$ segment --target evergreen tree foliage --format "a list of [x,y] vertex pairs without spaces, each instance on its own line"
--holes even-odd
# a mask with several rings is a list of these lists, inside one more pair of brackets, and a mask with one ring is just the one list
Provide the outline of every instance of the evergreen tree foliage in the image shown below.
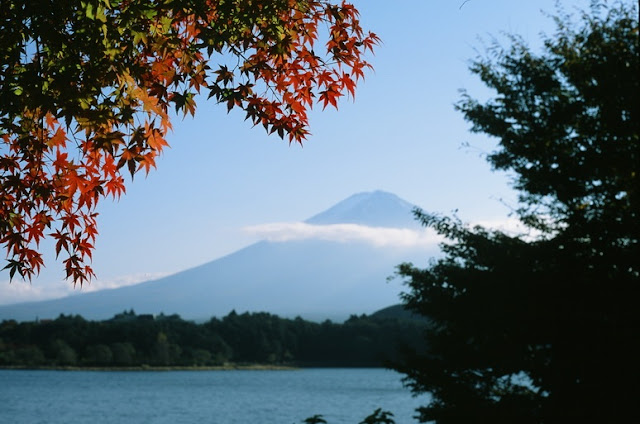
[[487,157],[493,168],[512,174],[514,187],[520,191],[520,205],[515,212],[527,229],[527,234],[514,235],[467,225],[455,218],[415,211],[417,218],[446,237],[443,258],[432,262],[425,270],[407,263],[397,270],[409,286],[404,298],[410,309],[432,319],[425,336],[429,347],[426,353],[409,352],[395,368],[406,374],[406,382],[415,393],[430,392],[434,401],[418,410],[420,422],[452,423],[467,422],[485,423],[622,422],[622,417],[639,416],[634,404],[637,397],[637,300],[640,271],[640,211],[638,196],[640,166],[638,12],[637,2],[606,3],[596,0],[577,20],[565,13],[555,18],[557,33],[545,38],[541,53],[534,52],[520,37],[510,35],[508,47],[493,46],[469,68],[495,93],[488,101],[475,100],[467,91],[456,106],[472,125],[472,131],[497,138],[497,149]]
[[82,317],[60,315],[57,319],[32,322],[18,322],[11,320],[0,322],[0,367],[100,367],[104,368],[137,367],[178,367],[231,366],[246,364],[328,367],[381,367],[385,362],[397,359],[397,344],[407,344],[421,350],[419,339],[425,325],[425,321],[414,319],[378,318],[374,316],[353,316],[344,323],[306,321],[300,318],[288,319],[265,313],[230,313],[221,319],[213,318],[203,324],[186,321],[175,315],[137,315],[132,311],[119,314],[107,321],[86,321]]

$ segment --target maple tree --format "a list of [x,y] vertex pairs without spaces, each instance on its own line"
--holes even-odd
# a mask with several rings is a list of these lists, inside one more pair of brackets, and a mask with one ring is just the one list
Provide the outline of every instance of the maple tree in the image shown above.
[[[6,1],[0,11],[0,241],[6,249],[9,274],[31,279],[44,266],[39,244],[47,236],[54,237],[56,254],[64,254],[65,275],[75,283],[84,283],[94,276],[90,263],[96,237],[96,205],[102,197],[119,198],[125,191],[123,173],[149,172],[167,142],[171,114],[195,114],[197,94],[204,94],[230,109],[241,108],[253,123],[292,142],[301,142],[309,135],[307,113],[314,103],[335,107],[340,96],[355,96],[355,86],[370,66],[363,56],[378,43],[378,36],[362,29],[357,9],[350,3],[315,0],[55,0]],[[223,62],[214,66],[212,59]]]

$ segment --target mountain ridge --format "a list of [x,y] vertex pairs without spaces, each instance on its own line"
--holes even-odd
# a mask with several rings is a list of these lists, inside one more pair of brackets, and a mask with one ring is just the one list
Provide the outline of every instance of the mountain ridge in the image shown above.
[[[312,319],[345,319],[353,313],[370,313],[397,302],[401,287],[401,282],[386,283],[386,278],[394,273],[395,266],[402,262],[426,259],[425,249],[374,246],[365,242],[344,242],[310,239],[281,242],[261,241],[220,258],[175,274],[125,287],[75,295],[57,299],[0,306],[0,318],[28,320],[57,317],[60,313],[81,315],[88,319],[104,319],[126,310],[133,309],[138,313],[176,313],[188,319],[203,319],[225,315],[230,311],[265,311],[291,317],[300,316]],[[386,214],[386,221],[403,227],[414,206],[390,193],[378,191],[354,195],[309,219],[317,225],[331,225],[348,219],[353,223],[382,223]],[[358,220],[358,211],[364,215]]]

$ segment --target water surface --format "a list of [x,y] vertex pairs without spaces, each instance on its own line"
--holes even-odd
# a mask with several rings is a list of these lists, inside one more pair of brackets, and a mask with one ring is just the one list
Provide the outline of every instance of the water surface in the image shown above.
[[138,423],[284,424],[300,423],[304,418],[321,413],[330,424],[356,424],[379,407],[394,413],[397,424],[416,423],[414,408],[425,403],[425,399],[414,399],[402,385],[400,374],[385,369],[304,369],[291,371],[236,370],[232,371],[112,371],[52,371],[0,370],[0,423],[46,424],[69,423],[107,424]]

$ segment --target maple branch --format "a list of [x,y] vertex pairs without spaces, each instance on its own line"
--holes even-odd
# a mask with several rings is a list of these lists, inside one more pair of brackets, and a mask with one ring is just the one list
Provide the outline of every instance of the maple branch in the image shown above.
[[[92,275],[91,269],[82,265],[91,258],[92,242],[97,232],[92,214],[99,199],[106,196],[118,196],[125,191],[122,174],[128,169],[132,176],[143,168],[147,173],[166,144],[165,136],[171,128],[169,109],[174,105],[176,112],[195,114],[195,95],[207,86],[220,103],[226,100],[229,109],[237,106],[245,110],[255,125],[261,122],[268,131],[301,143],[307,137],[307,113],[318,90],[323,103],[337,106],[336,101],[345,91],[353,95],[353,87],[369,64],[360,57],[378,41],[374,34],[363,35],[354,6],[344,2],[340,5],[320,0],[269,2],[203,2],[141,0],[122,2],[113,9],[108,1],[84,2],[75,9],[55,7],[51,2],[37,3],[15,0],[15,6],[6,10],[7,55],[0,57],[2,74],[0,114],[0,133],[3,139],[0,166],[0,197],[2,201],[0,242],[6,249],[10,273],[30,277],[42,264],[39,252],[29,248],[28,239],[37,242],[44,236],[40,213],[51,213],[46,226],[55,228],[56,254],[63,250],[69,255],[64,262],[68,278],[84,283]],[[226,50],[237,58],[229,79],[211,84],[210,64],[215,52],[223,54]],[[318,57],[312,49],[323,21],[329,41],[325,57]],[[342,67],[351,68],[353,75],[346,74]]]

